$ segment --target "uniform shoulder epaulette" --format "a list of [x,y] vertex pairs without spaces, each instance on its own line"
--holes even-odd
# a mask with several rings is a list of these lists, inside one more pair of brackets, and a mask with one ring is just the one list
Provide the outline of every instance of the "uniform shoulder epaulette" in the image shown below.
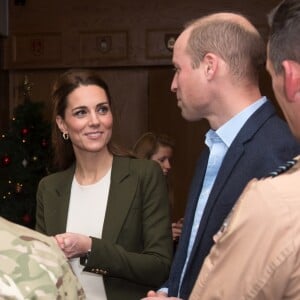
[[270,172],[266,177],[265,175],[265,178],[270,177],[275,177],[287,171],[291,168],[297,163],[298,159],[292,159],[290,160],[289,160],[284,164],[280,166],[274,171]]

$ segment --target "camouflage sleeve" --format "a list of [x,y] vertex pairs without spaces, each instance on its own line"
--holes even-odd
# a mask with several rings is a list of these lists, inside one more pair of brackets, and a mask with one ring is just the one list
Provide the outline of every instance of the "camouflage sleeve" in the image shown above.
[[0,251],[0,298],[9,299],[38,299],[42,298],[51,299],[85,299],[85,295],[81,285],[71,269],[67,260],[64,255],[57,246],[53,238],[42,235],[32,230],[17,225],[0,218],[0,234],[1,238]]

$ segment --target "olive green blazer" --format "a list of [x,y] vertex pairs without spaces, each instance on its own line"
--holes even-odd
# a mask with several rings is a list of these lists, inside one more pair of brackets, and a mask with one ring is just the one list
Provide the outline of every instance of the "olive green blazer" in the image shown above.
[[[111,179],[108,201],[101,239],[93,238],[91,253],[88,260],[85,270],[103,275],[106,292],[108,300],[137,300],[144,296],[148,290],[159,287],[168,277],[172,256],[172,243],[168,196],[166,182],[159,165],[154,161],[121,157],[115,156],[113,160]],[[75,165],[67,170],[50,175],[42,179],[38,186],[37,197],[36,230],[48,235],[53,235],[65,232],[71,187],[74,174]],[[85,220],[78,220],[79,223]],[[84,198],[82,202],[84,206]]]

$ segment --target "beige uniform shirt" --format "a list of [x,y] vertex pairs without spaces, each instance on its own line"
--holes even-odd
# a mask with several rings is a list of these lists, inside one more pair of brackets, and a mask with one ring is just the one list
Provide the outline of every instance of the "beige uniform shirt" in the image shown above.
[[229,216],[218,233],[214,237],[215,243],[204,263],[191,295],[190,300],[202,299],[207,300],[254,300],[300,299],[300,161],[296,165],[284,173],[277,176],[259,180],[253,180],[249,183]]

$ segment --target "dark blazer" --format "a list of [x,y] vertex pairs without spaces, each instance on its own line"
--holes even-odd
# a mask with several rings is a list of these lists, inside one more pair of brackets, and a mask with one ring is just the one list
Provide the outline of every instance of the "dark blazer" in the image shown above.
[[[168,196],[165,178],[158,164],[149,160],[114,157],[111,176],[111,182],[103,230],[101,239],[93,238],[91,253],[85,270],[103,275],[106,292],[108,300],[130,299],[134,300],[142,298],[149,289],[159,287],[168,277],[172,256],[172,242],[170,222]],[[74,174],[74,165],[68,170],[50,175],[41,180],[38,188],[37,199],[36,229],[40,232],[50,235],[66,232],[67,217],[71,186]],[[85,220],[78,220],[79,223]]]
[[[274,107],[270,102],[266,102],[246,122],[236,137],[225,156],[207,202],[187,267],[180,291],[180,297],[184,299],[188,299],[204,260],[213,245],[213,236],[219,229],[241,193],[247,182],[254,177],[259,178],[266,175],[287,160],[300,153],[300,147],[292,135],[286,123],[281,120],[276,114]],[[184,227],[171,269],[169,279],[165,286],[168,287],[170,296],[177,296],[180,278],[185,261],[188,244],[199,194],[201,190],[209,154],[209,150],[207,147],[201,155],[197,163],[195,172],[190,189],[184,220]]]

